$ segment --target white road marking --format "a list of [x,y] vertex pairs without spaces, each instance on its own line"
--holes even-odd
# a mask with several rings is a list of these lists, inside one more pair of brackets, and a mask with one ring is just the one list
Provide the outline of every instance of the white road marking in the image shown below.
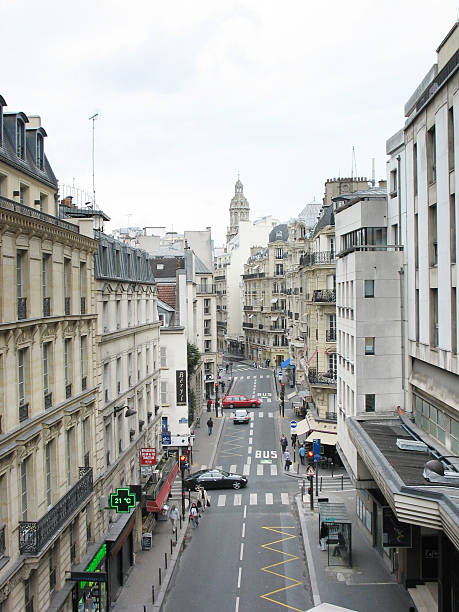
[[251,455],[252,453],[252,446],[249,446],[248,449],[248,454]]
[[269,403],[271,403],[272,399],[271,401],[271,398],[266,398],[266,402]]
[[273,504],[273,494],[271,493],[267,493],[266,492],[265,497],[266,504],[271,505]]
[[250,473],[250,464],[245,464],[243,467],[243,475],[248,476]]
[[237,588],[240,589],[241,582],[242,568],[243,567],[239,567],[238,577]]
[[268,415],[269,418],[273,418],[274,415],[273,412],[269,412]]
[[230,471],[231,473],[235,473],[237,469],[237,465],[236,464],[232,464],[230,467]]
[[238,612],[239,610],[239,597],[236,597],[236,599],[235,612]]
[[257,503],[257,494],[255,493],[251,493],[250,495],[249,504],[252,505],[256,505]]
[[244,543],[241,543],[240,556],[240,561],[244,560],[243,559],[244,547]]
[[259,412],[259,417],[262,418],[263,418],[264,414],[263,412]]
[[245,521],[242,526],[242,533],[241,537],[244,538],[245,538],[245,525],[246,527]]
[[257,467],[257,476],[263,475],[263,464],[258,464]]
[[277,474],[277,465],[271,464],[270,469],[271,467],[271,476],[276,476]]
[[246,517],[247,507],[246,505],[244,507],[243,516],[244,520]]
[[248,444],[249,443],[250,446],[253,442],[253,438],[251,435],[249,438]]
[[289,500],[288,493],[284,492],[282,493],[281,494],[281,503],[285,505],[289,504]]
[[226,495],[219,495],[218,497],[217,506],[225,506],[226,502]]
[[234,506],[239,506],[241,505],[242,495],[240,494],[235,494],[234,497]]
[[247,460],[247,464],[248,464],[250,465],[252,461],[252,457],[248,457]]
[[255,418],[254,417],[254,411],[251,411],[249,414],[251,419]]

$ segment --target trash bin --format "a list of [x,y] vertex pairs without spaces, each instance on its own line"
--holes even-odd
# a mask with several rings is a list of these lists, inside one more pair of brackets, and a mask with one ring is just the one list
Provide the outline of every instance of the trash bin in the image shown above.
[[142,550],[150,550],[152,547],[152,533],[147,532],[143,534],[142,535]]
[[160,521],[164,521],[168,520],[170,511],[170,507],[169,506],[165,504],[162,509],[160,513],[158,513],[158,520]]

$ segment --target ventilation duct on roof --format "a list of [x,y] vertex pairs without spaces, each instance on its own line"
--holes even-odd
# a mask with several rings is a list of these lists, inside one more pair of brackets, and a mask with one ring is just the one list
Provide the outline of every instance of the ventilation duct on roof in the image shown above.
[[416,451],[419,452],[427,452],[428,446],[423,442],[410,439],[397,439],[396,442],[397,447],[402,450]]

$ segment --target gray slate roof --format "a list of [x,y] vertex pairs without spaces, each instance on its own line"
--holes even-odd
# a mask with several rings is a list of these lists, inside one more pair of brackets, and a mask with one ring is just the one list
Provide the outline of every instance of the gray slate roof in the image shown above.
[[329,206],[324,207],[323,211],[318,221],[314,228],[313,236],[316,236],[319,232],[319,231],[328,226],[335,226],[335,220],[334,215],[333,206],[329,205]]

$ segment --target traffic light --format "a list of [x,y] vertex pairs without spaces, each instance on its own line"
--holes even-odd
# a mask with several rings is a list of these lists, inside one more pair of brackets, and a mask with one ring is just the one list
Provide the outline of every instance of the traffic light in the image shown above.
[[283,382],[281,382],[280,397],[283,401],[285,394],[285,383]]
[[180,470],[183,472],[186,468],[187,458],[185,455],[180,455],[179,462],[180,466]]
[[312,495],[312,487],[308,487],[307,491],[310,496]]
[[215,384],[215,392],[217,395],[219,383],[217,381]]
[[309,452],[308,450],[308,455],[307,455],[309,460],[313,460],[314,454],[312,450],[310,450]]

